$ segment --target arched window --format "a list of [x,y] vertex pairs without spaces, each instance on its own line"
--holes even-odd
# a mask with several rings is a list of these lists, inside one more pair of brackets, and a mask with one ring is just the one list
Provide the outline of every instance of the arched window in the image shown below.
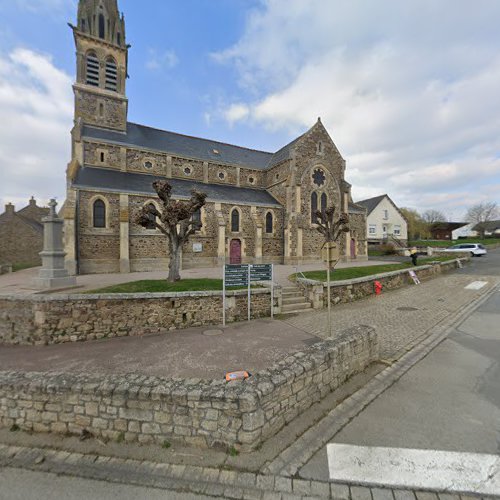
[[99,38],[104,39],[105,37],[105,18],[103,14],[99,14]]
[[240,230],[240,214],[238,210],[234,208],[231,214],[231,231],[234,232],[239,232]]
[[117,73],[117,65],[114,59],[110,57],[106,60],[105,73],[105,86],[106,90],[117,91],[117,84],[118,80]]
[[93,228],[106,228],[106,206],[103,200],[98,199],[94,202],[93,207]]
[[318,196],[316,192],[313,192],[311,196],[311,222],[313,223],[317,223],[317,217],[315,213],[318,209]]
[[321,196],[321,211],[323,215],[324,215],[327,209],[328,199],[326,194],[324,192]]
[[[149,220],[146,229],[151,230],[155,230],[156,228],[156,217],[154,213],[148,212],[148,218]],[[151,203],[148,206],[149,209],[156,210],[156,209],[155,205]]]
[[98,87],[100,82],[99,73],[99,61],[96,54],[93,52],[89,52],[86,57],[86,84]]
[[266,233],[268,234],[272,234],[273,232],[273,214],[270,212],[268,212],[266,216]]

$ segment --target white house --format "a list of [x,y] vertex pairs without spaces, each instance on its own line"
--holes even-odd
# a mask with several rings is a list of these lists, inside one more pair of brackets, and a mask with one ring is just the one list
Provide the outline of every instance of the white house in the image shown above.
[[461,238],[466,238],[477,237],[478,235],[477,231],[473,229],[475,225],[474,223],[470,223],[463,226],[452,231],[452,240],[457,240]]
[[369,244],[378,244],[393,241],[398,241],[406,244],[408,240],[408,233],[407,222],[402,213],[386,193],[377,197],[356,202],[367,209],[367,240]]

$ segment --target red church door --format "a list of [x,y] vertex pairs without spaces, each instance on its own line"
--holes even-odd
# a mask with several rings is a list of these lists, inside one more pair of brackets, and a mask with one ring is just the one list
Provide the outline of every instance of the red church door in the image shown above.
[[351,253],[351,257],[352,259],[356,259],[357,258],[356,245],[356,241],[353,237],[353,239],[351,239],[350,248]]
[[241,241],[237,239],[232,239],[230,245],[230,264],[241,264],[242,259],[241,252]]

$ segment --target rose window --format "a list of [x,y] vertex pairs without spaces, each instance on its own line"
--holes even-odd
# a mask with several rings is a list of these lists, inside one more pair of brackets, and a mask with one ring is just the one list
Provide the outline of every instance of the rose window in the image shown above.
[[326,179],[325,173],[320,169],[316,169],[318,170],[315,170],[312,177],[313,179],[314,184],[318,186],[318,187],[322,187],[325,183]]

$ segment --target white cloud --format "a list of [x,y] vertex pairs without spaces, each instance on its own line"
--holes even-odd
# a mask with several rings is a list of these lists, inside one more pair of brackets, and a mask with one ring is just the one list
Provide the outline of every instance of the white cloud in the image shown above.
[[250,114],[250,110],[248,106],[244,104],[232,104],[225,112],[225,117],[227,121],[231,124],[244,119]]
[[175,67],[179,62],[178,56],[175,51],[171,49],[164,51],[160,53],[155,49],[148,49],[148,58],[146,62],[146,68],[153,71],[157,71],[163,69],[169,70]]
[[17,203],[19,209],[33,195],[44,202],[55,195],[63,202],[65,190],[65,168],[70,159],[70,134],[73,116],[73,100],[71,88],[72,78],[54,66],[50,57],[25,49],[17,49],[6,55],[0,55],[0,169],[1,176],[0,189],[0,207],[10,201]]
[[500,94],[497,89],[500,78],[500,62],[496,20],[500,17],[500,4],[495,0],[481,0],[477,3],[466,0],[423,0],[363,2],[356,0],[339,0],[335,2],[289,0],[285,10],[281,0],[262,0],[262,6],[249,17],[245,32],[235,45],[213,57],[220,62],[236,66],[239,70],[242,95],[235,102],[226,104],[223,115],[230,125],[242,120],[250,120],[271,130],[286,130],[293,136],[308,127],[320,116],[348,162],[348,175],[359,198],[388,192],[398,203],[424,209],[433,207],[424,204],[434,202],[458,211],[457,201],[450,198],[450,193],[461,193],[462,208],[471,203],[488,184],[500,182]]

